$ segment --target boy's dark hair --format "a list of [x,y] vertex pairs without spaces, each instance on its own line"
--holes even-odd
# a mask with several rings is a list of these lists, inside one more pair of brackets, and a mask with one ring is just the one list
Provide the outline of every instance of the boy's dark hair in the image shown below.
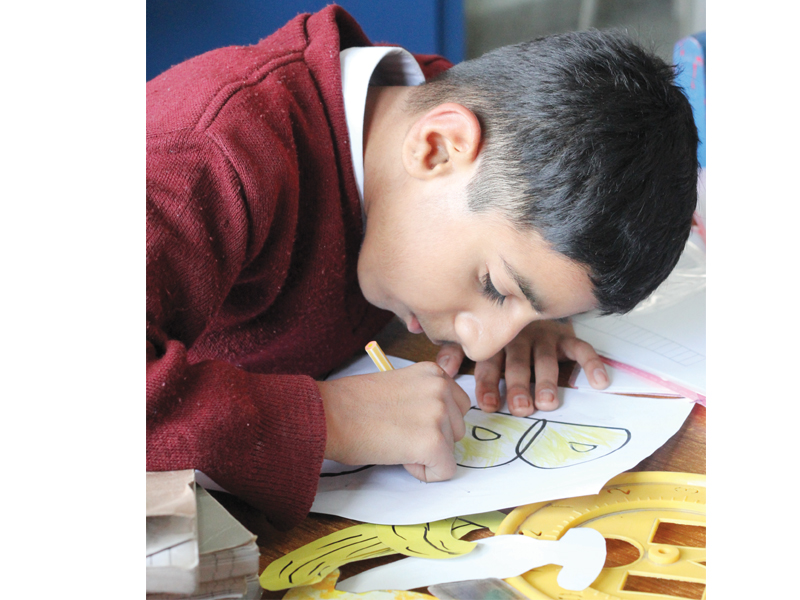
[[605,314],[627,312],[648,296],[673,271],[688,237],[696,202],[698,136],[689,101],[675,84],[673,67],[638,46],[620,32],[592,30],[555,35],[499,49],[460,64],[411,92],[408,109],[418,113],[445,102],[458,102],[477,114],[485,137],[478,171],[468,187],[469,208],[477,212],[497,210],[522,230],[536,230],[557,251],[588,268],[599,310]]

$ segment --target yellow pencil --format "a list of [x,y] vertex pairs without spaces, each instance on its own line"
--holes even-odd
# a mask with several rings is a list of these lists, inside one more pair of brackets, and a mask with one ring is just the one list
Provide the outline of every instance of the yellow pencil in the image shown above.
[[366,345],[365,350],[372,359],[378,369],[383,372],[393,370],[393,367],[380,347],[375,341],[371,341]]

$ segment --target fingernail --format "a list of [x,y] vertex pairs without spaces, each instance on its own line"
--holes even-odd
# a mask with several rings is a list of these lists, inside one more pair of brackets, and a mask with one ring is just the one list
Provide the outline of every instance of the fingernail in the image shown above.
[[603,385],[608,383],[608,378],[606,373],[602,368],[597,368],[594,372],[594,376],[595,380],[599,385]]
[[539,392],[539,402],[546,404],[551,404],[556,401],[555,394],[550,390],[543,390]]
[[483,408],[491,410],[496,410],[499,406],[499,401],[496,395],[492,393],[486,393],[483,397]]
[[447,364],[450,362],[450,358],[452,358],[448,355],[444,355],[437,358],[437,364],[444,369],[446,369]]
[[531,405],[530,399],[524,395],[518,395],[513,397],[512,401],[514,408],[518,410],[530,407]]

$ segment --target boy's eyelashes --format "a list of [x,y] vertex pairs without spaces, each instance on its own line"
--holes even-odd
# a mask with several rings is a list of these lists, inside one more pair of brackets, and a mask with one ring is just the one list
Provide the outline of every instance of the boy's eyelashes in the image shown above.
[[487,272],[481,279],[483,286],[483,294],[493,302],[501,306],[507,297],[503,295],[496,289],[491,280],[490,274]]

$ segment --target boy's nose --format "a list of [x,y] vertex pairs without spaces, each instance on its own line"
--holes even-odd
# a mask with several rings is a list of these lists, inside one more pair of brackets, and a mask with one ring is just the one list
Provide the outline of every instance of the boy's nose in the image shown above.
[[496,354],[512,341],[527,323],[521,323],[511,320],[492,319],[472,312],[462,312],[457,315],[455,321],[455,331],[466,355],[471,359],[477,362],[487,360]]

